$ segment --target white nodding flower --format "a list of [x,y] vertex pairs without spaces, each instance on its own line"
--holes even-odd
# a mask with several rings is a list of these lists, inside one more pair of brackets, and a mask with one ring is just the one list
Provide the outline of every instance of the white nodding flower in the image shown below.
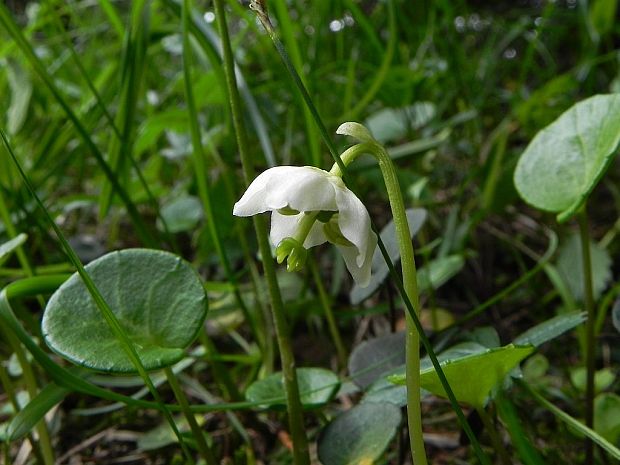
[[[328,241],[336,245],[342,254],[348,269],[356,282],[363,287],[368,286],[370,279],[372,257],[377,244],[376,234],[372,231],[368,211],[358,197],[345,186],[341,178],[326,171],[313,167],[279,166],[267,170],[259,175],[250,185],[239,201],[234,205],[233,214],[237,216],[250,216],[269,211],[272,211],[270,236],[271,242],[279,249],[277,253],[279,263],[289,255],[289,269],[298,269],[303,265],[303,250],[291,253],[296,240],[306,249],[322,244]],[[302,257],[301,263],[294,261],[291,266],[291,257]]]

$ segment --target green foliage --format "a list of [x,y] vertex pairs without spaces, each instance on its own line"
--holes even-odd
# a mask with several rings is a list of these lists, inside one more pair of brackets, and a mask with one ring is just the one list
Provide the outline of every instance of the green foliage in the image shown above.
[[[128,249],[108,254],[90,263],[86,269],[128,335],[147,370],[159,369],[177,362],[183,357],[184,350],[195,338],[206,316],[207,306],[206,296],[199,278],[193,269],[178,257],[166,252],[144,249]],[[45,341],[51,349],[75,363],[93,369],[115,373],[135,372],[135,367],[128,358],[78,275],[75,274],[54,293],[49,301],[42,319],[42,329]]]
[[324,465],[372,465],[382,454],[394,436],[401,421],[400,409],[392,404],[370,402],[361,404],[338,416],[323,432],[318,445],[318,452],[319,458]]
[[[250,223],[233,218],[230,211],[250,180],[242,175],[221,50],[222,38],[210,3],[188,2],[191,14],[182,22],[182,2],[176,0],[68,2],[0,2],[0,126],[47,212],[83,261],[117,249],[86,267],[149,371],[157,390],[150,393],[128,358],[119,333],[112,331],[77,275],[58,288],[77,267],[59,246],[42,209],[36,206],[5,145],[0,144],[0,298],[0,438],[0,462],[20,460],[51,465],[80,441],[96,438],[96,443],[75,453],[71,460],[127,460],[136,449],[146,461],[192,462],[199,442],[187,419],[194,417],[219,460],[235,463],[291,464],[281,364],[270,312],[272,303]],[[573,429],[601,445],[592,464],[619,457],[618,353],[613,344],[620,326],[617,279],[620,170],[615,161],[620,135],[619,88],[617,0],[514,4],[440,1],[421,4],[404,0],[313,2],[273,0],[267,11],[333,142],[327,143],[248,2],[227,1],[226,8],[250,157],[255,173],[275,165],[312,165],[329,170],[328,150],[340,153],[350,140],[334,135],[342,121],[363,121],[396,164],[415,250],[422,315],[428,335],[457,397],[501,418],[496,424],[511,460],[529,464],[583,462],[583,446],[574,444]],[[406,388],[387,381],[389,375],[403,375],[405,314],[396,283],[379,252],[374,255],[371,285],[356,287],[329,247],[308,254],[317,272],[275,273],[285,305],[283,333],[291,338],[302,397],[306,435],[324,464],[409,462],[400,408],[408,406]],[[586,295],[581,242],[570,222],[559,228],[550,218],[523,205],[519,199],[566,222],[588,202],[596,331],[594,424],[584,427],[586,373],[578,359],[585,354]],[[364,156],[349,167],[346,182],[368,209],[398,274],[400,257],[386,194],[375,160]],[[430,399],[445,395],[428,355],[422,359],[424,392],[433,408],[423,410],[425,433],[451,434],[458,426],[444,404]],[[477,462],[472,449],[429,447],[429,461]],[[166,383],[167,366],[179,360],[173,370],[194,414],[179,415],[181,402]],[[137,446],[97,434],[119,424],[139,437]],[[84,366],[67,368],[56,352]],[[486,429],[478,438],[492,455]],[[551,411],[567,428],[542,413]],[[48,347],[41,343],[41,318]],[[555,233],[562,239],[555,254]]]
[[[442,354],[442,360],[441,365],[452,388],[458,400],[478,408],[483,408],[492,389],[504,380],[506,376],[513,368],[533,351],[534,347],[519,347],[511,345],[493,349],[487,349],[475,343],[469,343],[461,346],[457,346]],[[423,388],[437,395],[446,396],[445,390],[440,382],[436,371],[432,366],[421,371],[421,382]],[[405,383],[405,375],[392,375],[389,380],[400,385]]]
[[[300,368],[296,370],[297,372],[297,377],[302,404],[304,408],[317,408],[327,403],[334,397],[340,386],[340,382],[337,376],[331,371],[319,368]],[[249,386],[245,394],[247,400],[254,403],[261,409],[286,407],[285,398],[286,399],[282,373],[278,372],[270,375],[263,379],[256,381]]]
[[525,201],[540,209],[556,213],[559,221],[564,221],[574,215],[584,202],[601,178],[611,162],[620,142],[620,95],[596,95],[578,103],[562,114],[558,119],[538,133],[521,156],[514,175],[515,184],[519,193]]
[[[571,234],[560,247],[557,262],[557,267],[562,277],[566,282],[567,286],[575,300],[582,302],[584,301],[584,286],[582,248],[581,242],[578,234]],[[596,301],[600,297],[612,278],[612,260],[607,251],[594,242],[590,242],[590,249],[592,272],[592,278],[593,294]]]

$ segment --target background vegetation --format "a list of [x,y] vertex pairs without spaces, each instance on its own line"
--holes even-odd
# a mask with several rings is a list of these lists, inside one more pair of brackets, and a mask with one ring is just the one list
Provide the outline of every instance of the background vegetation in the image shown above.
[[[268,5],[272,19],[327,128],[342,151],[349,142],[334,132],[343,121],[363,121],[394,158],[407,207],[425,209],[412,223],[422,291],[422,320],[438,352],[464,340],[492,348],[508,344],[528,329],[551,318],[584,309],[577,222],[557,223],[554,217],[521,202],[512,181],[517,160],[536,133],[578,101],[599,93],[620,92],[620,33],[615,1],[425,2],[336,0],[315,2],[272,0]],[[204,282],[210,304],[206,323],[178,380],[193,404],[223,404],[245,400],[249,385],[279,369],[266,290],[250,220],[232,217],[232,206],[245,190],[222,64],[220,39],[211,2],[195,1],[184,45],[180,3],[174,0],[124,2],[47,0],[40,2],[8,2],[0,8],[0,124],[39,198],[84,264],[111,250],[140,247],[168,250],[188,260]],[[304,271],[292,274],[278,268],[295,357],[299,367],[320,367],[336,373],[340,391],[333,390],[304,415],[312,451],[338,433],[326,428],[365,397],[372,382],[404,362],[384,359],[388,352],[402,357],[402,340],[392,334],[404,328],[404,313],[392,279],[381,281],[368,294],[355,287],[333,246],[315,248]],[[476,435],[493,459],[526,463],[577,463],[583,460],[583,440],[535,395],[541,395],[576,419],[584,417],[583,327],[578,327],[542,345],[521,367],[524,380],[505,388],[489,410],[509,458],[502,457],[474,409],[463,406]],[[315,124],[267,34],[246,4],[231,0],[225,3],[255,172],[277,165],[314,165],[327,170],[333,163]],[[49,442],[59,463],[171,463],[182,458],[179,443],[156,410],[134,407],[106,411],[109,400],[67,391],[48,415]],[[620,165],[613,161],[588,201],[598,328],[596,360],[599,420],[594,429],[614,445],[620,438],[620,399],[617,395],[618,335],[612,316],[619,313],[616,259],[619,255]],[[0,253],[0,286],[34,275],[69,273],[75,270],[4,147],[0,145],[0,244],[27,234]],[[221,463],[290,463],[290,442],[284,409],[261,409],[260,397],[253,404],[216,408],[198,417]],[[476,459],[447,401],[430,395],[422,403],[427,447],[431,463],[469,463]],[[8,423],[25,404],[27,379],[9,335],[0,340],[2,358],[0,436],[8,437]],[[364,158],[350,167],[356,191],[380,229],[391,221],[380,170]],[[406,425],[397,420],[393,431],[376,447],[376,463],[409,463]],[[40,320],[49,293],[12,304],[26,332],[43,347]],[[144,385],[139,378],[97,375],[91,382],[129,396]],[[15,440],[3,446],[6,463],[44,462],[42,451],[24,452],[27,441]],[[47,369],[30,361],[40,389],[53,382]],[[596,449],[595,460],[609,464],[614,456]],[[159,387],[163,400],[174,402],[170,386]],[[323,459],[324,463],[373,463],[351,460]],[[370,350],[362,341],[384,338]],[[200,142],[192,135],[192,123],[198,122]],[[156,279],[157,270],[150,269],[145,277]],[[22,407],[10,404],[14,393]]]

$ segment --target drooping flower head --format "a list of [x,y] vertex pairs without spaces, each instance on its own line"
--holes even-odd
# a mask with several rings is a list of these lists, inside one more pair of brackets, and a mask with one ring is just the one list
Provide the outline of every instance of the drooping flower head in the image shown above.
[[313,167],[279,166],[267,170],[259,175],[250,185],[239,201],[234,205],[233,214],[237,216],[250,216],[268,211],[272,211],[270,237],[271,241],[277,248],[278,261],[281,262],[288,256],[289,269],[299,269],[305,258],[305,250],[328,241],[336,245],[343,256],[346,266],[356,282],[361,286],[367,286],[369,282],[372,258],[377,242],[377,237],[371,229],[370,217],[366,208],[356,195],[346,187],[340,177],[323,170]]

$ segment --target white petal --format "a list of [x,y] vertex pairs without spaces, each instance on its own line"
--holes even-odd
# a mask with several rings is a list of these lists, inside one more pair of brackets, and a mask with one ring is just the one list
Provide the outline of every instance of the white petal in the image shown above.
[[357,196],[344,185],[339,186],[335,185],[336,193],[336,200],[339,212],[338,221],[338,225],[344,237],[356,246],[358,252],[357,259],[357,265],[361,267],[365,260],[373,233],[371,227],[371,221],[367,209]]
[[328,172],[313,167],[279,166],[267,170],[259,175],[250,185],[242,197],[235,205],[232,213],[237,216],[249,216],[267,211],[272,211],[287,207],[300,211],[336,210],[335,192]]
[[272,177],[267,187],[266,203],[271,210],[282,208],[286,206],[301,212],[308,211],[330,210],[334,212],[337,208],[333,184],[330,180],[331,175],[327,172],[313,167],[288,167],[289,169],[282,176]]
[[[304,215],[303,214],[295,215],[283,215],[274,210],[271,220],[270,239],[273,245],[277,247],[284,238],[293,236],[297,231],[299,222]],[[313,225],[303,245],[307,249],[323,243],[327,241],[322,229],[322,223],[316,221]]]
[[254,179],[238,202],[234,206],[233,211],[233,215],[238,216],[250,216],[270,210],[270,208],[267,204],[266,199],[268,191],[268,187],[272,179],[278,179],[286,177],[292,167],[284,166],[279,166],[266,170]]
[[359,256],[356,247],[348,246],[337,246],[343,256],[346,265],[355,282],[361,287],[366,287],[370,284],[372,259],[377,242],[377,237],[372,231],[368,242],[368,246],[366,249],[366,253],[360,265],[359,263]]

